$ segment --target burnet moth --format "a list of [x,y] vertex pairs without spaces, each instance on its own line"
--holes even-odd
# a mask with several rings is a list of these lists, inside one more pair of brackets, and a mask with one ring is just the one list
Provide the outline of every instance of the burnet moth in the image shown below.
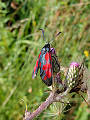
[[[55,49],[50,47],[50,43],[49,43],[45,44],[45,45],[41,50],[39,54],[38,58],[36,62],[36,66],[35,64],[34,69],[32,75],[32,79],[33,77],[34,79],[37,74],[40,67],[40,76],[42,80],[47,86],[51,86],[52,85],[52,81],[53,73],[54,71],[56,73],[60,71],[60,65],[57,58],[56,54]],[[43,32],[42,33],[45,40],[44,31],[43,29],[42,29],[39,29]],[[55,36],[57,36],[62,32],[60,32]]]

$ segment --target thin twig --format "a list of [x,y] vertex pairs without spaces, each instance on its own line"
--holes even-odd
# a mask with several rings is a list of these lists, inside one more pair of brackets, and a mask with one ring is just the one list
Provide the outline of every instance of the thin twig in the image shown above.
[[60,95],[55,92],[51,92],[49,96],[46,100],[46,101],[41,104],[33,113],[28,112],[27,110],[25,113],[25,115],[24,120],[31,120],[37,116],[42,112],[50,105],[54,102],[58,102],[59,101],[65,96],[66,96],[66,95],[68,91],[67,89],[66,91],[61,94],[63,95]]
[[49,105],[53,103],[54,99],[54,93],[52,91],[49,96],[46,100],[45,102],[44,102],[32,113],[26,111],[25,114],[25,116],[24,120],[31,120],[37,116],[49,106]]

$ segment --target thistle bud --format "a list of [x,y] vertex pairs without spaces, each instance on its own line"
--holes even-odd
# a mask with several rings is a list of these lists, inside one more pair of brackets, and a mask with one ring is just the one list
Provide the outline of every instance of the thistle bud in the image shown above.
[[79,71],[79,66],[80,66],[77,62],[73,62],[71,63],[66,76],[66,81],[67,87],[71,90],[73,88],[74,88],[78,81]]

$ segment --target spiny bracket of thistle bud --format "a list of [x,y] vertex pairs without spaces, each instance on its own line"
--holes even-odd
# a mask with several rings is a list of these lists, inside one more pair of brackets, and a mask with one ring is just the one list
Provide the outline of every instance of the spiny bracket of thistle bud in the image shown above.
[[80,64],[76,62],[73,62],[71,63],[66,76],[66,81],[65,79],[67,88],[68,90],[69,88],[69,92],[73,91],[72,92],[76,90],[76,91],[80,90],[80,86],[82,83],[83,76],[84,68],[83,64],[84,63]]

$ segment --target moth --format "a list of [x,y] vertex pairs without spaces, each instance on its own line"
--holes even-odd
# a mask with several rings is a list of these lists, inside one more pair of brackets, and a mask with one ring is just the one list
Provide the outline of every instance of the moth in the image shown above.
[[[58,61],[55,49],[50,47],[50,43],[46,43],[45,45],[41,50],[39,54],[38,58],[36,62],[36,66],[35,64],[34,69],[32,74],[32,78],[35,78],[38,72],[38,71],[40,67],[40,76],[42,80],[47,86],[51,86],[52,85],[53,73],[54,71],[56,73],[60,71],[60,65]],[[45,40],[44,34],[44,30],[43,29],[39,29],[42,30],[42,33]],[[55,36],[57,36],[62,32],[60,32]]]

